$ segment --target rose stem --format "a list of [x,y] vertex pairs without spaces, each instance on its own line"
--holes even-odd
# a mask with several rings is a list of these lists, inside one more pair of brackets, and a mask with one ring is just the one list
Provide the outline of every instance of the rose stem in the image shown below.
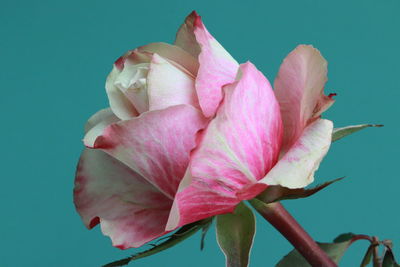
[[316,243],[298,223],[279,202],[266,204],[256,199],[254,199],[249,201],[252,206],[270,223],[293,245],[296,249],[312,266],[325,267],[338,267]]

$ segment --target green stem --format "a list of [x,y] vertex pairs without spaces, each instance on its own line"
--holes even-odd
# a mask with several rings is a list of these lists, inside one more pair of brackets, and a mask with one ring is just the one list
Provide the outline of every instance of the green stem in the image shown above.
[[279,202],[271,203],[267,204],[257,199],[253,199],[249,201],[252,206],[270,223],[293,245],[296,249],[312,266],[325,267],[337,267],[337,266],[306,232]]

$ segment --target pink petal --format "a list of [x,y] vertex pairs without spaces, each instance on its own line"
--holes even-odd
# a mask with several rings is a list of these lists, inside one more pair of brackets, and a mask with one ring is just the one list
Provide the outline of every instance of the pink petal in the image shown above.
[[88,228],[92,228],[100,222],[103,233],[111,238],[114,246],[124,249],[132,247],[137,247],[164,234],[164,230],[172,201],[142,177],[127,166],[103,152],[99,150],[90,149],[86,149],[82,154],[77,170],[74,191],[74,200],[77,210]]
[[318,50],[309,45],[300,45],[286,57],[281,66],[277,77],[274,84],[276,96],[280,104],[284,129],[283,149],[286,151],[300,136],[304,128],[311,122],[320,116],[323,111],[333,104],[334,100],[329,96],[325,96],[323,92],[324,86],[327,80],[327,63]]
[[180,66],[186,70],[194,76],[196,77],[199,66],[199,64],[196,57],[194,57],[190,54],[181,48],[177,46],[165,43],[159,42],[161,43],[152,43],[138,48],[139,51],[143,52],[152,53],[156,53],[162,57],[168,59],[172,65],[173,64]]
[[265,176],[278,159],[281,141],[282,129],[279,107],[269,83],[265,77],[250,62],[241,66],[242,76],[239,81],[224,87],[225,96],[224,101],[219,109],[216,117],[204,132],[198,148],[192,153],[191,161],[188,171],[180,185],[178,192],[175,198],[167,229],[172,229],[179,226],[214,215],[233,211],[235,207],[244,197],[251,198],[258,194],[262,188],[258,187],[257,191],[242,193],[250,186]]
[[322,119],[317,119],[316,121],[307,126],[300,138],[298,139],[290,149],[278,162],[263,179],[259,182],[260,184],[279,185],[290,188],[302,188],[313,182],[314,178],[314,173],[318,168],[320,163],[330,147],[333,125],[331,121]]
[[194,45],[194,38],[200,47],[201,53],[197,56],[200,63],[196,81],[196,89],[200,105],[206,117],[210,117],[214,115],[223,97],[222,94],[222,87],[227,84],[232,83],[235,79],[238,68],[238,64],[232,57],[205,28],[200,16],[198,16],[196,12],[193,12],[186,18],[184,26],[183,24],[177,34],[176,44],[196,56],[198,52],[198,46]]
[[191,105],[195,107],[199,107],[194,83],[194,77],[189,74],[182,71],[157,54],[154,54],[151,63],[147,78],[147,86],[149,101],[149,110],[163,109],[173,105],[186,104]]
[[101,149],[105,151],[131,168],[171,198],[173,198],[176,192],[179,183],[182,179],[190,159],[190,152],[196,145],[196,133],[205,126],[206,121],[202,114],[196,109],[190,106],[184,105],[178,105],[162,110],[150,111],[142,114],[138,117],[125,121],[121,121],[111,125],[104,129],[103,134],[96,139],[93,147]]

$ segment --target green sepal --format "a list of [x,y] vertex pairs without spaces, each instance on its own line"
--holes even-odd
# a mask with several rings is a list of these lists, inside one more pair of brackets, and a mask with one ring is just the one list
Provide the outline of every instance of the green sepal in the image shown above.
[[205,239],[206,235],[208,232],[211,226],[213,217],[212,217],[210,221],[206,224],[202,226],[201,236],[200,249],[201,250],[203,250],[205,245]]
[[383,258],[382,267],[400,267],[400,266],[395,260],[392,250],[389,248],[385,248],[387,249]]
[[316,186],[308,189],[303,188],[293,189],[277,185],[268,186],[266,190],[264,190],[261,194],[256,197],[265,203],[270,203],[290,199],[306,198],[318,192],[328,186],[340,180],[344,179],[344,177],[335,179]]
[[370,127],[383,127],[383,125],[377,124],[361,124],[359,125],[355,125],[339,128],[337,128],[333,129],[332,138],[332,142],[336,141],[346,136],[354,133],[363,129]]
[[360,267],[365,267],[370,263],[372,258],[373,252],[375,246],[374,245],[370,245],[367,250],[360,265]]
[[255,234],[255,216],[250,208],[243,203],[241,203],[234,209],[236,210],[232,213],[225,214],[216,216],[216,231],[218,243],[226,258],[226,267],[247,267],[249,264],[249,257]]
[[106,264],[102,267],[114,267],[128,265],[131,261],[150,256],[172,247],[188,238],[211,223],[213,218],[209,218],[204,220],[183,226],[177,231],[173,234],[160,240],[166,240],[159,244],[152,244],[153,247],[147,250],[138,253],[126,258]]

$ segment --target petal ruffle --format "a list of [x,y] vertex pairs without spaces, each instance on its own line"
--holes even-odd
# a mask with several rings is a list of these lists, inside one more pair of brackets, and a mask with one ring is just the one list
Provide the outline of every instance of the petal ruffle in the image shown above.
[[330,147],[333,127],[333,123],[331,121],[323,119],[318,119],[306,127],[302,135],[282,158],[278,162],[263,179],[259,181],[260,184],[275,185],[279,185],[290,188],[302,188],[313,182],[314,178],[314,173],[318,168],[320,163]]
[[125,121],[121,121],[111,125],[104,129],[102,135],[98,136],[94,144],[94,148],[102,149],[117,159],[124,163],[143,177],[172,199],[176,193],[179,183],[183,177],[190,159],[190,152],[196,145],[196,133],[204,127],[207,122],[201,112],[191,106],[185,105],[179,105],[162,110],[150,111],[142,114],[138,117]]
[[[250,62],[241,66],[242,76],[239,81],[224,87],[225,96],[224,101],[219,109],[215,119],[211,121],[208,127],[204,132],[198,148],[192,153],[189,169],[179,187],[170,216],[167,229],[172,229],[176,227],[211,216],[232,211],[243,198],[242,191],[264,177],[278,159],[281,141],[282,129],[279,107],[269,83],[265,77]],[[247,192],[246,197],[251,198],[261,192],[259,187],[257,191]]]
[[164,234],[167,220],[172,201],[142,177],[127,166],[102,151],[93,149],[85,149],[82,155],[77,169],[74,192],[74,201],[77,210],[81,216],[83,221],[88,228],[92,228],[100,222],[103,233],[111,238],[114,246],[124,249],[132,247],[138,247]]
[[147,92],[149,99],[149,110],[163,109],[174,105],[185,104],[191,105],[198,108],[199,107],[194,83],[194,77],[176,67],[167,60],[157,54],[154,54],[150,66],[147,78]]
[[196,89],[200,105],[206,117],[210,117],[214,115],[223,97],[222,92],[222,86],[234,82],[239,65],[232,57],[207,30],[202,21],[200,16],[193,12],[186,18],[185,22],[178,31],[175,43],[193,55],[198,57],[200,65],[197,75],[196,82]]
[[300,136],[307,125],[319,117],[321,113],[331,106],[334,101],[330,96],[326,96],[323,92],[325,84],[327,80],[327,63],[318,50],[309,45],[300,45],[284,59],[274,84],[275,93],[281,107],[282,119],[284,127],[283,150],[286,151],[293,145]]

